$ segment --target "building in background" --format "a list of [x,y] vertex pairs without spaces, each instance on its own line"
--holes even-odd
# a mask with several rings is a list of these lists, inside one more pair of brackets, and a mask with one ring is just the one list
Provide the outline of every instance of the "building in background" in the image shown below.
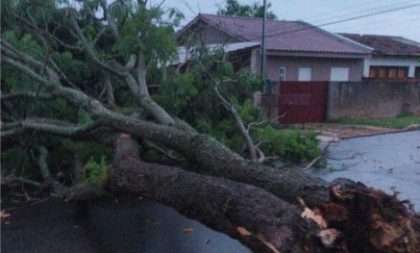
[[372,35],[348,34],[339,34],[348,38],[373,48],[372,54],[370,58],[366,58],[364,64],[363,77],[368,79],[381,80],[404,80],[416,78],[420,78],[420,43],[401,37],[392,36]]
[[[372,48],[337,34],[331,33],[301,21],[266,20],[266,40],[265,44],[266,52],[267,79],[275,82],[284,81],[358,81],[362,79],[364,61],[370,57]],[[201,44],[214,46],[219,45],[236,49],[229,51],[229,59],[236,68],[246,67],[258,75],[260,68],[260,45],[262,30],[262,19],[256,18],[223,16],[206,14],[200,14],[177,33],[179,43],[185,47]]]

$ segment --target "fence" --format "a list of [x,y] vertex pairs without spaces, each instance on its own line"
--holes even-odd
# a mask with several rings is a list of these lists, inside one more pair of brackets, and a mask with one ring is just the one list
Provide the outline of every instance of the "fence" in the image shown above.
[[420,115],[420,81],[362,81],[360,82],[282,82],[274,95],[262,96],[262,104],[267,116],[272,119],[279,118],[279,122],[288,124],[310,122],[319,122],[341,118],[380,118],[393,117],[405,114],[411,114]]
[[376,81],[365,81],[361,82],[330,82],[328,92],[326,119],[331,120],[341,118],[380,118],[393,117],[404,114],[413,114],[420,115],[420,82]]

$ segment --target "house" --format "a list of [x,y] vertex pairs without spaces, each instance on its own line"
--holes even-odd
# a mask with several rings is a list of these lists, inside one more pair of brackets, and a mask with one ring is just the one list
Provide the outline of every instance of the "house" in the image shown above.
[[364,64],[363,77],[367,79],[382,80],[403,80],[415,78],[420,78],[420,43],[401,37],[390,36],[372,35],[348,34],[341,33],[340,35],[373,48],[373,51],[371,57],[365,59]]
[[[267,20],[265,45],[266,53],[266,75],[268,80],[276,81],[361,81],[364,68],[364,61],[370,57],[373,50],[372,48],[337,34],[331,33],[301,21],[291,21]],[[222,45],[230,47],[229,60],[237,67],[247,67],[254,73],[260,73],[262,19],[256,18],[223,16],[207,14],[200,14],[177,33],[178,42],[187,47],[198,43],[206,45]]]

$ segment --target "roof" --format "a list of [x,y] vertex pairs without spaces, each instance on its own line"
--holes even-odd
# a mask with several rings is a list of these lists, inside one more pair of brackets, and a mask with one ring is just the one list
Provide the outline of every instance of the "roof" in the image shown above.
[[358,42],[369,46],[373,48],[375,54],[392,55],[416,56],[420,56],[420,43],[415,41],[410,40],[402,37],[393,36],[375,35],[348,34],[342,33],[341,35]]
[[[326,31],[301,21],[266,20],[266,39],[265,46],[267,50],[273,50],[291,52],[331,53],[340,54],[369,54],[372,50],[368,47],[360,44],[338,35]],[[196,18],[187,25],[184,29],[180,30],[180,33],[184,32],[190,26],[200,20],[205,22],[234,37],[240,41],[260,41],[262,32],[262,19],[258,18],[223,16],[208,14],[199,14]]]

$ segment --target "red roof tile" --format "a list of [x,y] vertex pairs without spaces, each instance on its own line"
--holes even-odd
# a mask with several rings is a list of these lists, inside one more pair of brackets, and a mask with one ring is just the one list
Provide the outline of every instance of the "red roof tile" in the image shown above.
[[[338,35],[330,33],[321,29],[300,21],[290,21],[266,20],[266,50],[273,50],[299,52],[334,53],[345,54],[366,54],[370,53],[369,48],[354,42]],[[207,14],[200,14],[199,17],[204,21],[234,36],[241,41],[260,41],[262,32],[262,18],[256,18],[223,16]]]
[[393,55],[412,55],[416,56],[420,55],[420,43],[406,39],[402,37],[391,36],[375,35],[346,34],[342,33],[341,35],[351,39],[369,46],[374,49],[374,53],[378,54]]

